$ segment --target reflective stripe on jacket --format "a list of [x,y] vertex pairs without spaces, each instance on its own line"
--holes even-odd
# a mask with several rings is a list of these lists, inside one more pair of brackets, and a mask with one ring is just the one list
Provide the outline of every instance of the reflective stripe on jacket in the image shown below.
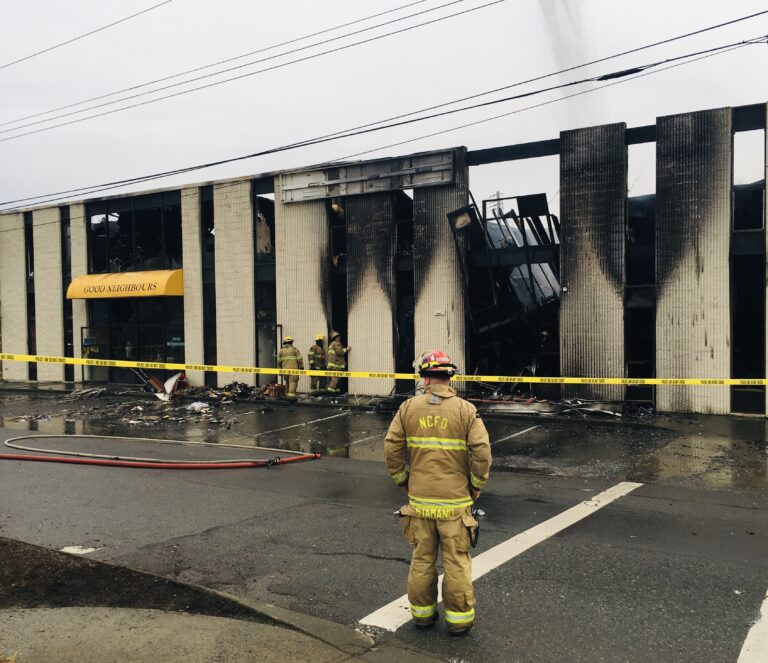
[[308,355],[308,363],[310,367],[319,370],[325,369],[325,349],[315,343],[310,349]]
[[303,359],[298,349],[292,346],[282,347],[278,353],[277,360],[278,368],[293,369],[303,369]]
[[334,340],[330,345],[328,351],[328,361],[327,365],[328,369],[346,369],[346,360],[345,356],[348,349],[338,340]]
[[436,518],[450,518],[460,510],[471,506],[470,485],[478,491],[484,487],[489,475],[491,463],[491,451],[488,433],[474,405],[456,396],[456,392],[447,385],[429,385],[425,394],[411,398],[402,404],[389,427],[385,440],[386,465],[391,476],[398,485],[408,485],[410,505],[421,517]]

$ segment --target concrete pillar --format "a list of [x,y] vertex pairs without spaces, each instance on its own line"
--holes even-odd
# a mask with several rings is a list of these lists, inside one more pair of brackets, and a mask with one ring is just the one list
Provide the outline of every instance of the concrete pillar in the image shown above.
[[[72,279],[87,274],[88,270],[87,228],[88,220],[86,216],[84,204],[78,203],[70,206],[71,241],[71,273]],[[88,326],[87,304],[86,300],[77,299],[72,301],[73,317],[73,336],[74,356],[78,358],[82,357],[81,334],[81,328]],[[82,377],[85,372],[86,376],[88,371],[76,366],[74,370],[74,378],[76,382],[82,382]]]
[[[182,216],[182,236],[184,291],[184,322],[185,364],[204,364],[203,282],[202,277],[202,241],[199,187],[182,188],[181,196]],[[187,371],[187,378],[191,386],[204,386],[204,371]]]
[[[256,366],[255,319],[253,214],[250,179],[239,182],[230,182],[214,185],[214,213],[216,234],[215,251],[217,340],[217,360],[219,365]],[[218,386],[223,386],[234,380],[252,385],[256,384],[255,374],[218,373]]]
[[[0,244],[0,334],[2,338],[2,352],[14,354],[28,354],[27,316],[26,274],[23,213],[1,215],[3,234]],[[28,363],[7,361],[2,363],[3,379],[10,381],[28,381]]]
[[439,349],[449,354],[460,370],[465,370],[465,301],[460,259],[456,249],[447,214],[468,204],[468,173],[465,148],[459,148],[454,151],[454,183],[450,185],[425,187],[414,189],[414,246],[413,250],[415,306],[414,315],[415,351],[417,356],[428,350]]
[[[352,196],[346,198],[347,244],[347,259],[348,343],[353,349],[348,356],[349,369],[373,372],[395,372],[394,336],[396,307],[395,278],[395,255],[396,229],[392,192]],[[394,387],[394,379],[350,378],[349,393],[386,397]]]
[[[563,132],[560,137],[561,225],[561,284],[563,288],[560,311],[560,350],[562,375],[578,377],[625,377],[624,347],[625,236],[627,199],[627,151],[625,141],[626,124],[618,123]],[[566,397],[608,400],[622,400],[624,396],[624,387],[620,385],[564,385],[563,393]]]
[[[657,286],[656,340],[656,364],[658,378],[729,378],[731,370],[729,274],[732,184],[732,132],[731,109],[726,108],[657,118],[656,280]],[[665,411],[723,414],[730,412],[730,389],[722,386],[662,386],[657,389],[657,409]]]
[[[62,281],[62,259],[60,210],[57,206],[33,211],[33,220],[36,343],[37,355],[64,356],[63,288]],[[60,382],[64,380],[64,365],[40,363],[37,367],[37,381],[42,382]]]
[[[283,334],[295,337],[295,346],[300,350],[307,366],[308,351],[318,333],[326,335],[329,330],[328,298],[330,258],[329,253],[330,243],[329,226],[324,200],[296,203],[281,203],[280,177],[275,177],[275,246],[276,272],[276,311],[277,323],[282,325]],[[308,392],[310,388],[309,378],[301,377],[298,388],[300,392]]]

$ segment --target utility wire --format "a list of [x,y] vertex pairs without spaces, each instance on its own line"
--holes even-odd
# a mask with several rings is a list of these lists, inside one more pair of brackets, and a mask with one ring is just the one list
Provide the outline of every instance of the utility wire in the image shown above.
[[481,119],[405,140],[347,155],[306,167],[308,169],[332,166],[350,159],[374,153],[386,149],[396,147],[464,129],[469,128],[519,114],[527,111],[534,110],[621,84],[706,59],[745,47],[752,42],[745,42],[727,49],[704,55],[695,59],[684,61],[665,67],[649,71],[592,88],[528,106],[508,112]]
[[[689,60],[675,63],[665,67],[643,72],[630,77],[617,80],[599,86],[518,109],[427,134],[347,155],[328,161],[321,162],[305,167],[311,169],[336,165],[349,159],[396,147],[483,124],[547,106],[632,81],[713,57],[745,47],[749,43],[743,43],[726,50],[718,51]],[[244,180],[237,180],[216,185],[217,190],[223,189],[242,184]],[[0,233],[7,232],[23,232],[23,228],[0,229]],[[196,190],[187,194],[181,193],[182,198],[198,195]],[[58,225],[57,220],[40,224],[37,226]],[[86,216],[70,217],[70,221],[86,219]],[[120,187],[114,186],[92,191],[96,192]],[[16,210],[0,210],[4,213]]]
[[[165,100],[281,68],[395,35],[504,2],[507,0],[495,0],[476,7],[363,40],[260,69],[141,102],[102,112],[35,130],[19,134],[0,140],[2,142],[111,114]],[[461,3],[468,0],[452,0],[441,5],[382,23],[301,47],[288,51],[199,76],[190,79],[94,105],[83,109],[72,111],[55,116],[2,130],[0,134],[12,132],[105,107],[128,101],[210,78],[296,53],[341,40],[347,37],[362,33]]]
[[[400,119],[487,95],[495,92],[520,86],[529,83],[556,76],[564,73],[621,57],[625,55],[638,52],[724,27],[766,14],[768,10],[765,10],[720,23],[631,49],[608,56],[536,77],[458,99],[381,120],[325,135],[319,138],[340,136],[354,130],[366,128],[387,122]],[[47,194],[8,201],[0,204],[9,204],[29,201],[54,195],[68,194],[95,188],[92,186],[73,189]],[[132,178],[116,182],[111,182],[95,186],[106,186],[111,187],[116,184],[125,184],[136,183],[162,176],[160,173],[152,176]],[[185,169],[180,169],[173,171],[168,171],[167,175],[177,174],[185,171]]]
[[4,64],[0,65],[0,69],[8,68],[14,65],[31,59],[82,39],[110,28],[158,8],[173,1],[174,0],[165,0],[165,1],[133,14],[98,28],[60,43],[23,57]]
[[199,72],[216,66],[292,44],[317,36],[331,32],[405,9],[428,1],[430,0],[416,0],[416,1],[345,23],[334,26],[239,55],[167,76],[69,104],[12,120],[0,122],[0,127],[20,122],[89,103],[127,92],[129,92],[186,75]]
[[[487,95],[500,91],[534,82],[638,52],[725,27],[768,14],[768,10],[764,10],[645,45],[620,52],[591,61],[476,94],[390,118],[373,124],[398,119]],[[234,57],[127,88],[35,114],[0,123],[0,127],[49,114],[137,89],[223,64],[238,59],[270,50],[375,18],[385,14],[394,12],[422,3],[428,0],[418,1],[347,23]],[[11,128],[0,133],[12,132],[36,124],[50,122],[63,117],[85,112],[102,106],[95,106],[88,109],[84,109],[38,122]],[[145,93],[150,94],[169,88],[165,87]],[[274,57],[279,57],[297,52],[293,50]],[[360,31],[337,37],[340,38],[356,34]],[[227,69],[210,75],[226,73]],[[321,45],[328,42],[319,42],[312,46]],[[109,102],[118,103],[126,98]],[[354,128],[363,128],[370,125],[362,125]],[[409,18],[419,14],[413,14],[403,18]],[[265,60],[259,60],[249,64],[255,64]],[[392,23],[391,21],[373,28]],[[178,84],[189,83],[196,79]]]
[[[739,47],[766,42],[768,36],[762,36],[751,39],[719,46],[670,58],[652,63],[607,73],[498,99],[391,123],[372,126],[362,129],[339,132],[248,154],[158,173],[123,180],[20,199],[0,202],[0,205],[8,205],[43,198],[78,192],[82,195],[87,195],[110,189],[162,178],[211,167],[281,152],[406,125],[487,106],[503,103],[585,83],[606,81],[635,75],[649,69],[656,68],[675,62],[683,64],[708,55],[712,55]],[[52,202],[61,198],[49,198],[46,202]]]

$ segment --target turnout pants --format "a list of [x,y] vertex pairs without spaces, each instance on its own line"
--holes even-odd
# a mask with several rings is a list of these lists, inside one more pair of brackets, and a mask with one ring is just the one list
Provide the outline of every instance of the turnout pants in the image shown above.
[[297,387],[298,387],[299,377],[292,375],[287,376],[287,397],[291,398],[296,397]]
[[[333,376],[330,379],[328,390],[336,393],[340,392],[339,383],[343,378]],[[346,366],[337,366],[328,366],[329,370],[347,371]]]
[[[449,629],[455,632],[469,629],[473,625],[475,613],[474,608],[475,603],[471,575],[470,539],[467,527],[475,528],[478,524],[468,509],[455,518],[443,520],[419,517],[415,515],[404,515],[402,519],[406,541],[414,547],[408,579],[407,590],[412,616],[416,622],[428,624],[436,619],[437,605],[437,584],[438,576],[436,566],[437,554],[440,549],[445,572],[442,589],[446,623]],[[409,507],[402,507],[401,514],[414,513]]]
[[[319,391],[324,390],[326,378],[317,376],[311,376],[310,381],[311,387],[311,391],[316,392],[314,391]],[[318,368],[318,370],[323,370],[323,368]]]

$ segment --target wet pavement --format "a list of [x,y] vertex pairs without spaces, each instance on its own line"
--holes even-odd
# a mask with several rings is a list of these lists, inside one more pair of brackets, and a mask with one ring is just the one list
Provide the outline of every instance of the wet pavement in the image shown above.
[[[485,421],[493,443],[494,471],[568,477],[597,478],[707,486],[713,488],[768,488],[768,427],[764,418],[681,415],[604,418],[599,415],[564,417],[485,415]],[[273,448],[381,463],[384,459],[383,440],[391,416],[332,402],[287,404],[264,401],[243,401],[194,412],[189,400],[164,403],[135,394],[69,401],[56,394],[5,394],[0,394],[0,427],[48,435],[71,434],[158,438]],[[80,441],[70,450],[88,451]]]
[[[579,417],[571,419],[486,417],[496,464],[479,504],[484,511],[478,556],[546,524],[622,481],[642,483],[627,495],[499,565],[477,581],[478,616],[476,629],[464,640],[448,639],[443,625],[425,634],[403,625],[394,635],[408,646],[450,661],[735,661],[768,591],[768,457],[765,420],[756,418],[644,416],[636,421]],[[256,446],[323,453],[322,460],[268,469],[181,472],[0,461],[0,535],[57,549],[74,546],[93,550],[87,556],[268,603],[350,626],[404,594],[410,553],[393,512],[404,498],[383,469],[382,438],[391,416],[329,404],[289,406],[237,402],[209,420],[182,414],[187,403],[156,404],[122,399],[73,402],[7,394],[0,402],[0,441],[17,435],[78,433],[97,435],[92,440],[59,437],[27,441],[40,447],[167,458],[216,459],[261,453]],[[215,442],[220,448],[159,445],[134,438],[154,437]],[[386,632],[360,627],[386,642]],[[135,439],[113,439],[107,435],[130,435]]]

